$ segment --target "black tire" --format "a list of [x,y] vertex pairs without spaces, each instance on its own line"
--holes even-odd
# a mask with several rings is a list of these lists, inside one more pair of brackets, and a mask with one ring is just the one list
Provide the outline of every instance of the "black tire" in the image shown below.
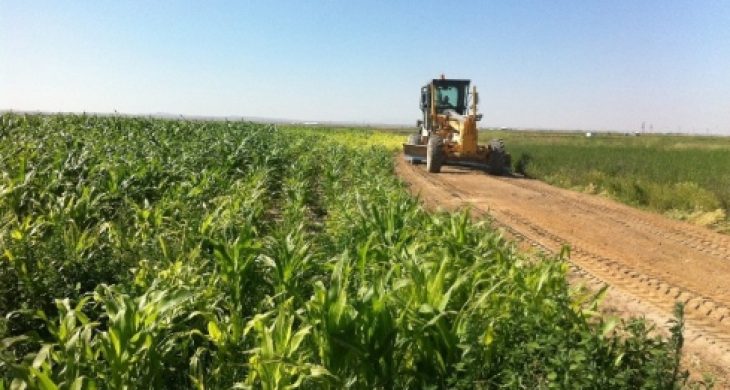
[[489,142],[490,151],[487,158],[488,172],[494,175],[504,175],[509,171],[510,157],[506,152],[503,140],[499,139],[494,139]]
[[435,135],[431,135],[428,140],[426,156],[426,167],[428,172],[433,173],[439,173],[442,165],[444,161],[443,142],[441,137]]

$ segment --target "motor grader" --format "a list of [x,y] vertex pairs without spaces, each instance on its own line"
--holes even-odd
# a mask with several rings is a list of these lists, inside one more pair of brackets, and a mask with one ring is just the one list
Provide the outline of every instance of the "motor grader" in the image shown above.
[[490,173],[500,175],[510,172],[511,158],[506,151],[502,139],[493,139],[486,145],[478,145],[478,136],[477,123],[483,116],[477,113],[478,95],[475,87],[470,87],[470,80],[462,79],[447,79],[442,75],[440,79],[434,79],[421,88],[420,108],[422,112],[422,119],[417,121],[418,133],[409,136],[408,142],[403,144],[405,159],[415,165],[425,160],[427,171],[433,173],[439,173],[443,164],[476,166],[485,169]]

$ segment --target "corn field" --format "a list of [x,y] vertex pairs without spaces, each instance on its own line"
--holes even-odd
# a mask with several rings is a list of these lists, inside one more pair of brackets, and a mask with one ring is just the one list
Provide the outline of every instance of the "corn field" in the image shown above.
[[427,213],[394,175],[392,151],[363,143],[363,130],[333,139],[321,131],[238,122],[209,122],[72,115],[21,115],[8,113],[0,119],[0,389],[295,388],[337,389],[446,388],[681,388],[687,375],[679,371],[682,319],[680,307],[669,339],[658,338],[642,320],[623,321],[598,315],[599,297],[567,285],[565,259],[525,257],[484,222],[473,222],[468,213]]

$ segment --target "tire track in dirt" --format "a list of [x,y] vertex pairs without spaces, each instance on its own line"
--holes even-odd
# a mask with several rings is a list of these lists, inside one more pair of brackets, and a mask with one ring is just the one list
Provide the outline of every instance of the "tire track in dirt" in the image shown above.
[[605,284],[611,285],[613,303],[624,315],[645,316],[662,328],[670,317],[676,301],[685,302],[686,348],[703,360],[702,367],[710,366],[717,375],[730,376],[727,370],[730,365],[730,238],[711,231],[642,211],[599,197],[556,188],[534,180],[515,178],[493,177],[478,171],[445,166],[442,174],[428,174],[422,166],[412,166],[398,158],[396,171],[428,207],[452,210],[469,206],[477,215],[486,214],[517,240],[549,253],[559,253],[564,244],[571,247],[571,273],[595,286]]
[[[665,219],[664,217],[647,213],[643,216],[640,211],[618,203],[610,204],[584,197],[583,202],[575,203],[571,206],[585,210],[585,205],[589,204],[592,211],[599,213],[613,221],[628,227],[638,228],[657,237],[673,240],[701,252],[707,252],[713,255],[730,261],[730,238],[717,234],[707,237],[706,230],[692,225],[688,225]],[[652,220],[662,219],[666,229],[662,232],[652,229]],[[544,183],[540,183],[547,196],[555,198],[555,192],[553,188],[545,188]],[[521,184],[526,188],[535,189],[535,182],[531,180],[526,180]]]

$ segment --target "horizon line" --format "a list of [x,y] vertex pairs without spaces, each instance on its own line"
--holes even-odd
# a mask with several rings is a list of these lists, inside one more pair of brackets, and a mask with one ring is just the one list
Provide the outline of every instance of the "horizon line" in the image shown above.
[[[364,127],[380,127],[394,129],[401,129],[416,128],[412,124],[398,123],[330,120],[308,120],[285,118],[278,118],[243,115],[238,114],[234,115],[177,114],[164,112],[144,113],[134,113],[114,111],[110,112],[84,111],[56,111],[7,109],[2,107],[0,114],[11,113],[37,115],[80,115],[103,116],[142,117],[161,119],[166,119],[216,121],[223,121],[236,120],[261,123],[332,127],[339,126]],[[502,126],[494,125],[492,126],[480,126],[477,130],[524,131],[543,131],[581,133],[609,133],[643,135],[677,135],[700,136],[730,136],[724,133],[700,132],[695,133],[678,131],[647,131],[595,128],[561,128],[534,126],[528,127]]]

